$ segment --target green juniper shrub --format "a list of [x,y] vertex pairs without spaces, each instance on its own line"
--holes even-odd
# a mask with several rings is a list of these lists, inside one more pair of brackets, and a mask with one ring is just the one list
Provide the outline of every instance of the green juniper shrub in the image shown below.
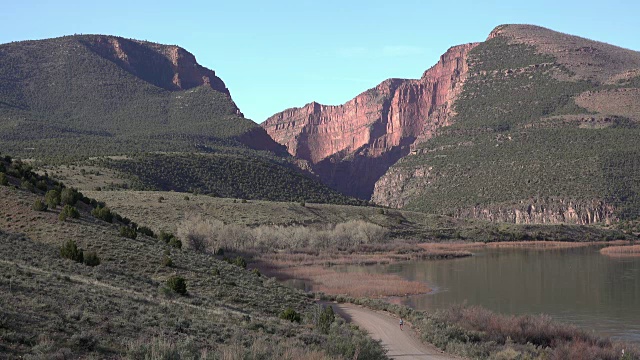
[[140,226],[137,228],[137,232],[145,235],[151,237],[155,237],[155,235],[153,231],[148,227],[144,226]]
[[100,260],[95,251],[91,252],[87,252],[84,256],[84,264],[91,267],[96,266],[100,264]]
[[218,268],[213,268],[211,272],[213,276],[219,276],[220,274],[220,272]]
[[286,309],[280,314],[280,319],[288,320],[292,322],[296,322],[300,323],[301,319],[301,318],[300,314],[290,307]]
[[79,199],[79,194],[75,189],[69,188],[63,188],[61,192],[61,202],[65,204],[71,205],[75,205],[76,203]]
[[3,162],[0,162],[0,173],[4,173],[6,172],[6,168]]
[[164,242],[170,246],[178,249],[182,248],[182,242],[174,235],[170,233],[165,232],[161,230],[161,231],[158,235],[158,239]]
[[173,234],[165,232],[164,230],[161,230],[159,234],[157,236],[158,239],[168,244],[170,241],[174,236]]
[[36,199],[34,202],[33,207],[32,205],[33,210],[38,211],[47,211],[48,207],[41,199]]
[[189,201],[190,200],[189,196],[185,196],[184,199],[185,201]]
[[36,188],[42,191],[47,191],[48,187],[46,180],[39,180],[36,184]]
[[180,249],[182,248],[182,241],[177,238],[173,237],[169,242],[168,245],[175,248]]
[[80,248],[78,248],[76,242],[73,240],[69,240],[63,244],[60,249],[60,255],[64,258],[70,259],[77,262],[83,262],[83,250]]
[[98,206],[91,211],[91,213],[94,217],[104,221],[107,222],[111,223],[113,220],[113,214],[108,207]]
[[8,179],[5,173],[0,173],[0,185],[5,186],[7,186],[9,182],[8,183]]
[[245,268],[247,267],[247,263],[245,259],[240,256],[238,256],[234,259],[233,264],[240,267]]
[[173,263],[172,258],[165,254],[162,259],[162,265],[165,267],[172,267],[173,265]]
[[50,207],[48,208],[55,209],[61,203],[60,192],[56,191],[58,190],[52,189],[54,190],[49,190],[45,195],[45,203]]
[[186,283],[185,279],[179,276],[173,276],[168,279],[167,280],[167,287],[176,293],[177,293],[181,295],[186,295],[187,293]]
[[214,255],[221,256],[225,255],[224,254],[224,250],[223,248],[219,248],[214,251]]
[[130,227],[126,226],[121,226],[119,231],[120,235],[120,236],[131,239],[135,239],[137,238],[137,234],[136,230]]
[[91,203],[91,199],[87,197],[80,193],[78,193],[78,199],[82,202],[87,205],[90,205]]
[[255,268],[251,270],[252,273],[258,277],[262,276],[261,275],[260,271],[256,268]]
[[35,187],[30,181],[25,179],[25,180],[22,181],[20,187],[25,190],[32,192],[36,191],[35,190]]
[[331,305],[324,307],[324,308],[320,315],[318,323],[318,327],[321,332],[325,334],[328,334],[330,329],[331,324],[334,322],[335,318],[334,310],[333,309]]
[[166,199],[162,196],[161,196],[159,197],[158,198],[158,202],[161,203]]
[[300,206],[305,207],[306,207],[306,205],[305,201],[301,201],[300,204]]
[[66,219],[71,218],[77,218],[81,217],[79,212],[75,207],[68,204],[64,206],[64,207],[60,213],[59,218],[62,221],[66,221]]

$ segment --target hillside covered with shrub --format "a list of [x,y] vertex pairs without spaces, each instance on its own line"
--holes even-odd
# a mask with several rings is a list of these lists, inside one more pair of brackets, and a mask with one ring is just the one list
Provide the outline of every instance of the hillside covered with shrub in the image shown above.
[[638,101],[637,70],[640,66],[640,53],[528,25],[507,25],[496,28],[488,39],[470,51],[467,61],[469,68],[462,92],[453,104],[455,115],[450,126],[440,128],[434,136],[414,146],[412,153],[394,165],[378,183],[373,199],[377,203],[414,210],[508,222],[566,222],[579,224],[637,218],[640,214],[640,156],[637,140],[640,136],[640,114],[632,104]]
[[126,159],[106,160],[102,166],[114,169],[133,178],[133,188],[140,190],[158,190],[199,193],[217,197],[244,199],[257,199],[275,201],[289,201],[344,204],[360,204],[365,202],[347,197],[325,186],[316,179],[304,174],[291,163],[284,159],[253,151],[245,151],[241,153],[235,152],[204,154],[139,154]]
[[[130,156],[134,158],[108,164],[137,179],[137,188],[194,191],[221,196],[256,199],[347,203],[353,201],[328,188],[292,164],[291,157],[254,122],[245,118],[232,99],[229,91],[215,72],[198,64],[193,55],[180,47],[103,35],[78,35],[45,40],[14,42],[0,46],[0,148],[21,159],[28,159],[37,167],[74,164],[95,157]],[[142,155],[150,153],[159,153],[172,155]]]
[[300,358],[321,359],[386,358],[384,348],[360,331],[349,326],[326,307],[316,305],[302,292],[288,288],[256,271],[246,269],[246,261],[240,257],[228,262],[212,254],[189,250],[175,235],[160,231],[156,232],[109,209],[108,204],[98,202],[45,176],[35,174],[22,162],[3,157],[0,165],[0,352],[10,358],[119,358],[144,359],[169,358],[218,359],[227,356],[249,356],[263,359]]

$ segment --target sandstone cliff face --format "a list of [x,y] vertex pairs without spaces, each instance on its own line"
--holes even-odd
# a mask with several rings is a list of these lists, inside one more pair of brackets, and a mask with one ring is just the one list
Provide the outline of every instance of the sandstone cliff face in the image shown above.
[[546,201],[534,200],[521,201],[519,204],[506,204],[502,206],[481,207],[479,206],[468,209],[458,210],[454,215],[455,217],[470,218],[474,218],[498,222],[506,222],[518,224],[553,224],[560,223],[586,225],[597,223],[610,223],[616,219],[614,212],[615,208],[605,202],[596,200],[592,201],[576,201],[561,199],[551,199]]
[[[232,100],[230,93],[223,81],[216,76],[215,72],[198,64],[194,55],[180,47],[172,45],[165,45],[111,36],[87,36],[83,42],[91,51],[110,61],[114,62],[127,71],[143,80],[169,91],[177,91],[188,90],[196,87],[205,86],[224,94],[233,105],[238,116],[244,116]],[[236,138],[240,142],[253,149],[271,151],[280,156],[287,154],[286,148],[274,141],[261,127],[257,126]]]
[[450,106],[460,92],[467,72],[466,55],[478,44],[472,43],[450,48],[440,59],[437,64],[425,72],[420,80],[389,79],[340,106],[327,106],[313,102],[301,108],[288,109],[267,119],[262,126],[273,139],[287,147],[289,153],[310,162],[314,170],[325,183],[346,194],[366,199],[370,198],[376,181],[397,161],[410,152],[410,146],[417,140],[430,138],[436,129],[449,124],[451,113]]
[[110,36],[91,36],[84,43],[89,49],[101,56],[116,63],[121,67],[144,80],[167,90],[185,90],[200,86],[206,86],[230,96],[229,92],[222,80],[216,76],[215,71],[206,68],[197,63],[194,55],[177,46],[169,45],[164,45]]

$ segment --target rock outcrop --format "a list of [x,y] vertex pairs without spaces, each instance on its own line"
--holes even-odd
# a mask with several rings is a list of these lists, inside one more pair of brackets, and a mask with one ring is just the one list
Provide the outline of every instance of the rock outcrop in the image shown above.
[[592,201],[576,201],[560,199],[547,199],[547,201],[537,200],[533,200],[521,201],[516,204],[512,204],[494,205],[490,207],[484,207],[478,206],[467,209],[459,210],[453,215],[456,217],[481,219],[496,222],[503,222],[519,224],[556,224],[560,223],[586,225],[597,223],[610,223],[618,219],[614,214],[615,208],[605,202],[596,200]]
[[98,35],[85,38],[84,43],[88,48],[97,54],[117,64],[124,69],[146,81],[165,89],[173,91],[186,90],[200,86],[207,86],[226,95],[230,98],[230,94],[223,81],[216,76],[215,72],[198,64],[194,55],[182,48],[174,45],[165,45],[121,38],[119,37]]
[[390,79],[365,92],[343,105],[337,106],[327,106],[313,102],[301,108],[288,109],[267,119],[262,126],[273,139],[286,146],[290,154],[310,162],[314,171],[324,183],[346,194],[366,199],[370,198],[376,181],[398,160],[409,153],[411,145],[417,140],[430,138],[438,128],[448,125],[451,117],[451,105],[460,92],[467,73],[466,54],[478,44],[472,43],[450,48],[440,59],[438,63],[424,73],[419,80]]

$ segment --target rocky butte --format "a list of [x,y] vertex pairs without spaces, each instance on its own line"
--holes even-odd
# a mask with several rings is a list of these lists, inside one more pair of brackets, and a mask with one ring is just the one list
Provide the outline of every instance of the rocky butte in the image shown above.
[[440,57],[438,63],[426,71],[420,79],[389,79],[359,95],[345,104],[337,106],[328,106],[313,102],[301,108],[291,108],[272,116],[261,125],[273,139],[286,146],[289,153],[310,163],[313,170],[324,183],[348,195],[366,199],[371,197],[375,183],[396,161],[409,154],[411,145],[417,140],[431,137],[436,129],[449,124],[451,116],[451,105],[461,90],[468,71],[466,59],[468,52],[478,44],[472,43],[453,47]]

